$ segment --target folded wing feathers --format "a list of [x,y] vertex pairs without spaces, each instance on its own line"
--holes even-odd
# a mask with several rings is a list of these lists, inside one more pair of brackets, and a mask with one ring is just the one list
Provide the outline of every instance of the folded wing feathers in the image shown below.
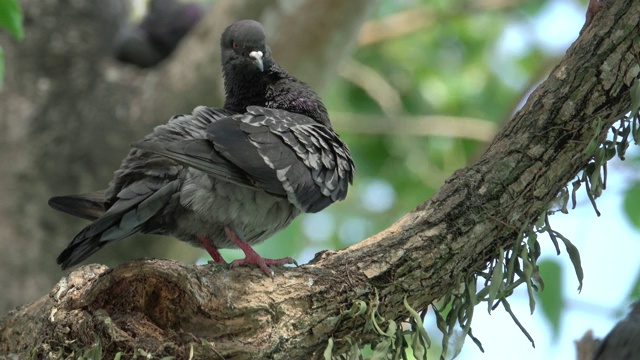
[[[158,211],[158,206],[157,198],[168,199],[162,196],[168,194],[176,190],[179,185],[178,180],[174,180],[168,183],[162,183],[149,181],[150,177],[142,181],[137,181],[123,188],[117,195],[118,200],[113,205],[102,217],[92,224],[84,236],[89,237],[93,237],[108,231],[113,231],[109,228],[123,228],[125,224],[122,219],[130,212],[136,212],[147,213],[152,210],[154,215]],[[147,205],[156,205],[147,209]]]
[[[193,138],[181,141],[169,141],[163,144],[144,141],[133,146],[159,154],[183,164],[205,172],[220,179],[245,186],[253,186],[274,194],[282,193],[275,181],[280,183],[288,199],[304,212],[317,212],[334,202],[346,198],[348,183],[352,182],[354,166],[348,149],[333,130],[306,116],[281,110],[250,106],[245,114],[233,114],[228,111],[201,106],[196,108],[192,114],[174,117],[171,121],[175,132],[185,132],[181,123],[197,120],[197,125],[191,129],[200,133],[195,137],[202,137],[202,130],[206,129],[206,139]],[[124,199],[143,194],[145,190],[142,185],[136,184],[120,195]],[[265,165],[259,165],[252,156],[250,151],[257,151]],[[238,152],[247,141],[256,149]],[[270,175],[266,170],[276,171]]]
[[[287,166],[273,159],[275,152],[262,151],[261,154],[266,162],[275,170],[294,203],[303,205],[301,209],[308,212],[321,210],[333,202],[346,198],[347,184],[352,182],[353,170],[353,165],[349,151],[346,146],[332,130],[303,115],[291,113],[285,111],[253,107],[249,107],[247,115],[242,117],[242,121],[253,126],[268,126],[271,132],[278,137],[295,152],[297,157],[310,171],[312,180],[326,199],[321,199],[313,195],[317,188],[311,187],[304,180],[306,174],[298,170],[296,174],[292,173],[295,168],[289,159]],[[313,204],[308,202],[317,202]]]
[[104,231],[100,238],[100,241],[107,242],[121,239],[132,235],[140,231],[142,226],[150,219],[163,209],[169,201],[174,193],[176,193],[180,187],[180,180],[173,180],[157,190],[149,189],[150,194],[144,194],[144,199],[131,208],[122,215],[118,223]]
[[190,139],[171,143],[161,144],[157,142],[141,142],[134,145],[135,147],[161,155],[177,162],[209,174],[220,179],[243,186],[249,187],[253,186],[243,171],[227,160],[217,155],[210,145],[209,140],[203,139]]

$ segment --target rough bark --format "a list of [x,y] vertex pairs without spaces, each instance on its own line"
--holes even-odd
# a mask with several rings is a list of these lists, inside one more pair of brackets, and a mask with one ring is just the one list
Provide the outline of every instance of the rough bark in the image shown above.
[[[112,269],[99,266],[84,266],[60,281],[48,296],[13,312],[0,325],[0,352],[25,355],[35,348],[40,351],[90,347],[99,336],[104,352],[111,356],[117,351],[131,352],[135,349],[144,349],[155,356],[172,355],[182,358],[192,349],[202,358],[264,358],[287,359],[320,357],[329,337],[333,337],[338,343],[348,335],[363,343],[373,335],[363,330],[364,317],[352,318],[340,315],[358,299],[370,304],[378,300],[378,311],[387,319],[403,320],[407,315],[401,302],[406,295],[412,307],[419,309],[456,289],[465,275],[482,267],[497,254],[497,248],[512,245],[524,225],[530,225],[558,193],[589,161],[590,155],[583,152],[594,135],[601,141],[611,125],[629,104],[629,87],[640,74],[640,1],[614,1],[596,16],[593,23],[573,45],[546,81],[533,92],[524,107],[504,127],[477,163],[457,171],[434,196],[386,230],[345,250],[320,253],[310,264],[298,268],[277,270],[275,278],[267,278],[256,269],[240,268],[229,271],[220,266],[191,266],[172,261],[151,260],[130,262]],[[598,117],[606,123],[600,133],[596,131]]]
[[[245,0],[217,1],[212,10],[172,56],[157,68],[147,71],[120,64],[111,59],[112,38],[128,16],[125,1],[50,0],[46,1],[23,0],[22,4],[25,15],[25,40],[19,44],[1,33],[7,72],[3,91],[0,96],[0,150],[5,155],[0,158],[0,243],[0,281],[3,285],[3,294],[0,298],[0,313],[34,299],[52,287],[61,275],[54,258],[86,223],[54,211],[47,207],[47,199],[54,195],[81,193],[105,188],[132,143],[175,114],[189,112],[197,105],[222,106],[222,91],[219,58],[219,37],[223,29],[237,18],[253,18],[263,22],[275,56],[287,69],[319,90],[335,74],[337,65],[355,42],[357,31],[377,2],[365,0],[344,1],[282,0],[253,1]],[[143,256],[168,257],[193,262],[202,252],[168,238],[146,237],[131,242],[125,247],[109,247],[91,260],[115,265],[124,260]]]

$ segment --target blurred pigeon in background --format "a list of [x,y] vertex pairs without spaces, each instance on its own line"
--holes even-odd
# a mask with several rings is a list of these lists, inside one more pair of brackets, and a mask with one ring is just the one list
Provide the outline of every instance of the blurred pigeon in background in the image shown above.
[[121,29],[117,35],[114,44],[114,56],[120,61],[133,64],[143,68],[153,67],[170,55],[182,39],[200,20],[206,12],[206,7],[202,4],[194,2],[190,3],[185,3],[175,0],[150,0],[147,13],[139,24],[129,24]]

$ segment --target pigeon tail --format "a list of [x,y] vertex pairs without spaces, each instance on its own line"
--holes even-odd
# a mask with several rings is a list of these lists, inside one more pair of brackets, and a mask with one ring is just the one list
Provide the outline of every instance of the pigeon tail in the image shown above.
[[63,270],[79,263],[109,243],[128,237],[142,231],[147,222],[161,211],[180,187],[179,181],[175,180],[165,184],[159,188],[155,188],[153,182],[140,182],[134,183],[122,190],[118,196],[122,197],[103,215],[80,232],[57,258],[57,263],[61,265]]
[[98,237],[85,238],[85,234],[88,232],[91,225],[89,225],[82,230],[73,240],[71,244],[61,252],[61,254],[57,257],[56,261],[61,267],[63,271],[73,266],[78,264],[102,248],[107,243],[101,242]]
[[49,206],[56,210],[64,212],[74,216],[93,221],[103,215],[106,211],[106,206],[105,191],[98,191],[84,194],[52,197],[48,202]]

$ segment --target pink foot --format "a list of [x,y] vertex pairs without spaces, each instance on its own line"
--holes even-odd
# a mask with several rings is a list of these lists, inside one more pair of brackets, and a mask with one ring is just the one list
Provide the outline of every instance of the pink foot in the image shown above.
[[230,266],[235,267],[248,264],[257,264],[268,276],[273,276],[273,271],[268,267],[271,265],[281,266],[287,264],[293,264],[298,265],[296,261],[289,257],[278,259],[267,259],[263,258],[246,242],[240,239],[232,230],[225,226],[225,231],[227,235],[245,254],[245,258],[233,261]]
[[212,258],[215,263],[226,263],[226,262],[219,252],[217,248],[209,238],[205,236],[197,236],[196,238],[203,246]]

